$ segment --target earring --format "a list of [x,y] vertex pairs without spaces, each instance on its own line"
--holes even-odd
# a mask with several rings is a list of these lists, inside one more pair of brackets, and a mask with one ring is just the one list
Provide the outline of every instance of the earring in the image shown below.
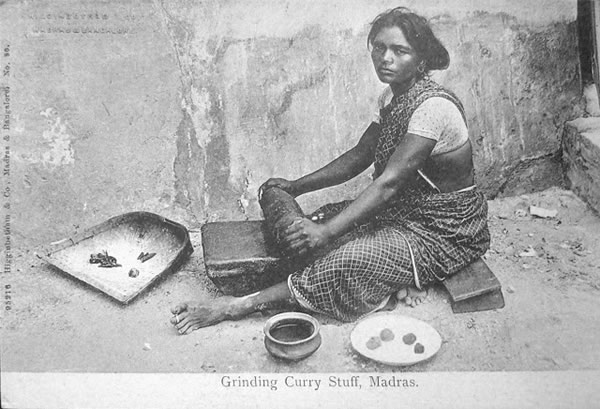
[[424,61],[420,61],[422,62],[418,65],[417,70],[420,74],[424,74],[425,72],[425,63]]

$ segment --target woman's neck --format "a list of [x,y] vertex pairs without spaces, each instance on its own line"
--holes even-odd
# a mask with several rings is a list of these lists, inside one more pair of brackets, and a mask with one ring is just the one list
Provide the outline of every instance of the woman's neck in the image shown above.
[[414,77],[409,80],[401,83],[391,83],[390,86],[395,97],[396,96],[397,96],[405,93],[419,80],[415,77]]

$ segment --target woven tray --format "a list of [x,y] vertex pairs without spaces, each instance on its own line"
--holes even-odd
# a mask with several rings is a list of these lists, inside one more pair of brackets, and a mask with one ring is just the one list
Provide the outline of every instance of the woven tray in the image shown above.
[[[45,261],[71,276],[96,288],[122,303],[127,304],[160,277],[177,269],[193,251],[188,232],[184,226],[155,214],[146,212],[131,212],[110,219],[83,232],[51,244],[38,251],[37,255]],[[103,268],[90,263],[90,255],[105,252],[116,259],[120,267]],[[141,252],[146,253],[157,253],[153,257],[145,261],[138,259]],[[136,277],[130,277],[129,272],[133,267],[140,272]]]

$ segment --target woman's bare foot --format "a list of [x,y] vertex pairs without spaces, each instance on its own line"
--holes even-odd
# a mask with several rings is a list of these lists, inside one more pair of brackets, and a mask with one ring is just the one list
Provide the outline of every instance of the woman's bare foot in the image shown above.
[[245,309],[242,307],[240,298],[232,297],[220,297],[205,303],[183,303],[176,306],[171,309],[173,316],[170,321],[177,329],[180,334],[188,334],[193,331],[203,327],[214,325],[222,321],[240,318],[245,315]]
[[170,321],[177,329],[180,334],[188,334],[193,331],[203,327],[211,326],[225,320],[234,320],[239,319],[254,312],[278,306],[291,306],[296,304],[287,284],[286,280],[263,290],[243,297],[222,296],[204,303],[183,303],[176,306],[171,309],[173,316]]
[[409,286],[399,290],[396,295],[397,299],[404,302],[408,306],[415,307],[420,304],[424,302],[427,298],[427,290],[420,290],[413,286]]

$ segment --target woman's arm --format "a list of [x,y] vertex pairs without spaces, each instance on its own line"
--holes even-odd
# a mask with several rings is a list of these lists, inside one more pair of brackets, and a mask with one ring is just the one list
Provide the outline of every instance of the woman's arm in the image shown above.
[[353,178],[365,170],[373,163],[376,146],[380,131],[379,124],[371,123],[362,136],[356,146],[343,154],[322,168],[312,173],[300,178],[294,182],[299,193],[300,194],[306,193],[341,184]]
[[316,247],[320,247],[336,239],[356,226],[365,222],[387,206],[416,176],[417,172],[424,164],[436,144],[437,141],[412,134],[407,134],[390,158],[383,173],[376,179],[343,211],[327,222],[320,225],[304,219],[293,224],[288,230],[286,242],[290,250],[301,254]]
[[290,182],[284,179],[270,179],[261,186],[260,191],[272,186],[277,186],[295,196],[333,186],[340,184],[349,180],[356,176],[365,170],[373,163],[376,146],[380,131],[379,123],[371,123],[361,137],[357,145],[317,171]]

